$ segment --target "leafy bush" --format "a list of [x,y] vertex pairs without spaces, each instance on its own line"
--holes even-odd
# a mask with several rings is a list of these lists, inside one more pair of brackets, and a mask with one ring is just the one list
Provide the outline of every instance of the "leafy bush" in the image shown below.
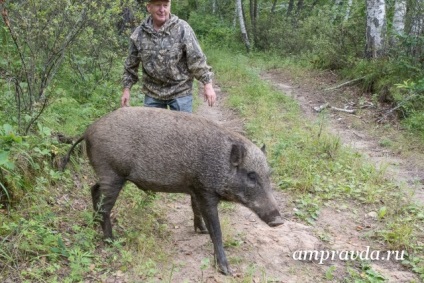
[[196,34],[203,46],[204,45],[209,45],[217,47],[225,47],[236,48],[240,46],[241,42],[241,38],[238,37],[238,31],[234,28],[229,27],[230,25],[224,21],[213,15],[208,14],[208,15],[192,12],[190,15],[189,22]]
[[22,198],[28,193],[35,189],[44,187],[48,184],[52,184],[63,178],[55,168],[55,158],[60,150],[59,145],[57,140],[52,138],[52,133],[51,129],[42,125],[37,122],[37,135],[27,136],[21,136],[17,134],[17,130],[8,124],[4,124],[0,130],[0,206],[8,206],[19,203]]

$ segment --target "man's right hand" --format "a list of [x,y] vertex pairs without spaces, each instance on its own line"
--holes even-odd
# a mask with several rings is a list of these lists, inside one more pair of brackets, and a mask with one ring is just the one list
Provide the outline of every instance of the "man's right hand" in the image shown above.
[[131,105],[129,104],[130,98],[130,90],[128,88],[124,88],[123,93],[121,97],[121,107],[128,107]]

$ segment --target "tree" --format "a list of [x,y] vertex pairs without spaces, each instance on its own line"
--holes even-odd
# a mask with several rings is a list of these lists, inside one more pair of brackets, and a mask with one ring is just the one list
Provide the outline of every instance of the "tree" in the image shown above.
[[397,36],[399,36],[404,35],[405,27],[405,23],[407,7],[406,0],[397,0],[395,1],[394,10],[392,24],[392,34],[390,38],[390,41],[391,45],[395,45],[397,41]]
[[291,16],[294,6],[294,0],[289,0],[287,11],[287,16]]
[[366,30],[366,43],[365,54],[366,58],[377,58],[381,56],[384,52],[384,45],[386,22],[386,5],[385,0],[366,0],[366,19],[367,23]]
[[[45,92],[55,76],[63,60],[65,52],[73,43],[82,31],[88,20],[88,14],[92,8],[88,5],[74,5],[70,8],[65,1],[59,1],[54,4],[49,1],[25,1],[7,5],[13,13],[10,17],[5,1],[1,1],[3,20],[9,32],[13,44],[7,46],[6,56],[12,64],[5,72],[9,82],[14,85],[19,128],[24,128],[24,133],[27,134],[31,126],[38,118],[44,110],[48,103],[49,95]],[[29,115],[30,119],[22,119],[23,115]]]
[[244,19],[243,11],[242,0],[236,0],[236,5],[237,15],[239,19],[240,28],[242,36],[243,41],[248,52],[250,52],[250,43],[247,32],[245,24]]
[[[0,0],[3,21],[7,32],[4,36],[7,40],[0,51],[0,56],[4,58],[0,62],[0,73],[8,85],[7,99],[8,103],[13,104],[11,97],[14,97],[14,105],[8,108],[9,116],[13,116],[21,133],[28,134],[31,127],[40,116],[58,91],[53,87],[53,83],[64,62],[69,61],[82,78],[86,75],[76,62],[80,59],[80,54],[85,52],[96,53],[99,58],[105,58],[103,49],[112,48],[110,41],[99,48],[104,39],[109,39],[114,36],[104,34],[110,31],[117,33],[117,22],[122,11],[106,1],[86,1],[82,0],[70,1],[65,0],[51,1],[44,0],[32,1],[10,1]],[[107,22],[109,13],[114,13],[115,23]],[[73,54],[68,53],[75,45],[79,45],[79,49]],[[80,40],[83,34],[86,41],[83,45]],[[97,66],[101,65],[102,61],[92,61]]]
[[250,16],[252,29],[253,39],[254,44],[256,44],[257,40],[257,26],[258,8],[258,1],[256,0],[251,0],[249,1],[250,5]]
[[424,33],[424,0],[418,0],[413,2],[411,9],[411,25],[410,34],[411,38],[414,43],[411,47],[410,54],[415,58],[422,62],[424,60],[423,58],[424,50],[423,45],[424,37],[423,39]]
[[414,5],[411,8],[412,13],[411,26],[411,35],[419,36],[423,34],[424,28],[424,1],[422,0],[416,0],[418,1],[414,1]]
[[404,33],[405,25],[405,21],[406,13],[407,9],[406,0],[396,0],[395,2],[393,18],[393,30],[396,35],[401,35]]
[[348,21],[350,16],[351,10],[353,4],[353,0],[348,0],[347,6],[345,14],[344,21],[346,22]]

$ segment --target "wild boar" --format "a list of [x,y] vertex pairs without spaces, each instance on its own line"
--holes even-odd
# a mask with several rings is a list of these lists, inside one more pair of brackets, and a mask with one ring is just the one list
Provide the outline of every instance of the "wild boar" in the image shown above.
[[194,227],[202,232],[208,232],[213,243],[216,262],[220,271],[225,274],[231,274],[224,251],[217,207],[220,200],[238,202],[249,208],[271,227],[281,225],[283,221],[272,193],[269,170],[264,152],[246,138],[202,117],[193,114],[146,107],[125,107],[110,113],[89,126],[84,135],[71,147],[66,158],[65,165],[75,145],[85,139],[88,158],[98,178],[97,182],[91,189],[94,209],[102,215],[101,224],[105,238],[112,238],[112,228],[110,218],[110,213],[125,182],[131,181],[141,190],[157,192],[185,193],[191,195],[194,215]]

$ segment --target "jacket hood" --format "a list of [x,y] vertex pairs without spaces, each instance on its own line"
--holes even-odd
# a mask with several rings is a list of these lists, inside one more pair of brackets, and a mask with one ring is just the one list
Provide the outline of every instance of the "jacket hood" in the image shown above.
[[141,25],[141,27],[145,32],[150,33],[158,33],[156,32],[163,33],[170,33],[171,30],[176,23],[177,25],[177,23],[179,19],[176,15],[170,14],[170,17],[160,29],[161,30],[157,31],[153,28],[153,20],[151,16],[148,17]]

